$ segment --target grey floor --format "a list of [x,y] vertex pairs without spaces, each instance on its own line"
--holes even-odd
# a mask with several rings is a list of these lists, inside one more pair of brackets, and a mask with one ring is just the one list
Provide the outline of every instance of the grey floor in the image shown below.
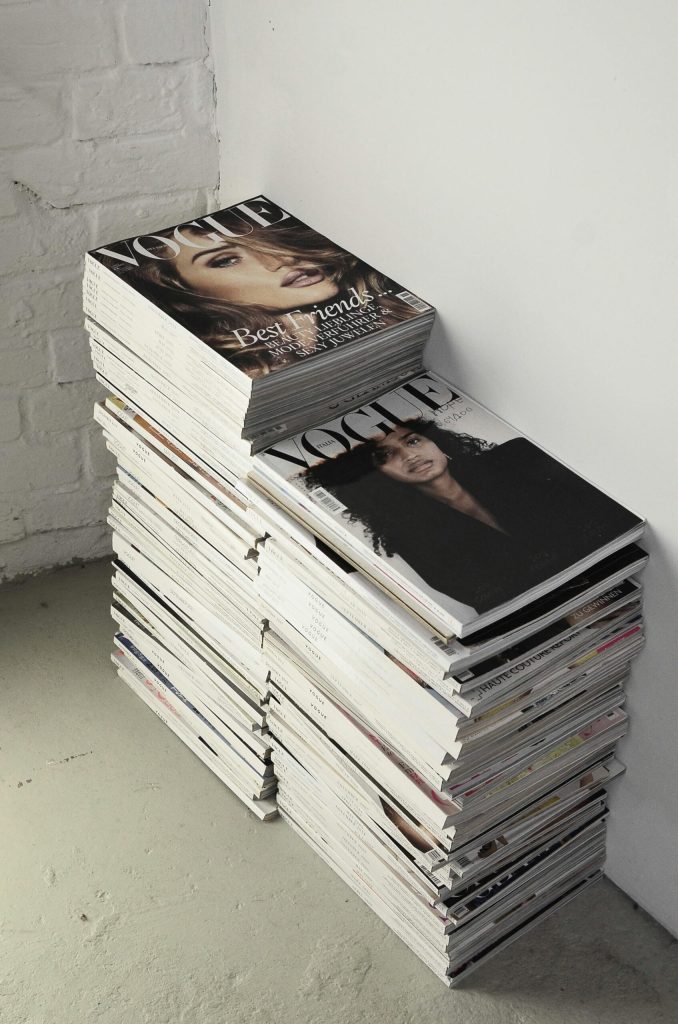
[[217,1024],[295,1021],[322,1024],[441,1021],[474,1024],[656,1024],[678,1021],[678,943],[607,881],[597,885],[472,976],[463,988],[449,992],[282,822],[260,824],[116,677],[109,660],[112,623],[108,614],[109,566],[97,564],[60,571],[0,589],[0,668],[2,703],[0,752],[0,1020],[5,1024]]

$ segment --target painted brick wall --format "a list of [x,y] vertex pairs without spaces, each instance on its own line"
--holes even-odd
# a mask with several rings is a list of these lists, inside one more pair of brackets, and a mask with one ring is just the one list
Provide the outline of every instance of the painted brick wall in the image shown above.
[[82,254],[91,247],[203,213],[214,206],[218,181],[214,86],[207,31],[207,0],[0,0],[0,306],[4,313],[0,330],[0,580],[46,567],[104,555],[110,549],[105,521],[113,464],[92,421],[92,403],[102,394],[92,374],[81,310]]

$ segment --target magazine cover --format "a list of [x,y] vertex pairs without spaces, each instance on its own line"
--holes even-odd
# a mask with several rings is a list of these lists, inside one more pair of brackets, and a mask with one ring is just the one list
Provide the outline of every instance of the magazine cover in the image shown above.
[[640,535],[643,521],[436,375],[427,372],[356,411],[274,445],[254,459],[252,479],[315,526],[349,558],[368,563],[388,578],[404,581],[403,588],[429,607],[450,613],[459,630],[497,607],[556,585],[609,552]]
[[397,326],[417,317],[432,319],[433,307],[261,195],[207,216],[148,235],[128,238],[90,251],[91,257],[251,378],[262,376]]

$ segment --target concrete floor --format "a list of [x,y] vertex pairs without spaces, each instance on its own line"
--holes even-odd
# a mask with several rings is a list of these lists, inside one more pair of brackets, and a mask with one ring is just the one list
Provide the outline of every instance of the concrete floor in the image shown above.
[[283,823],[260,824],[115,676],[109,657],[112,623],[108,614],[109,566],[101,563],[60,571],[0,590],[2,724],[0,730],[0,1020],[4,1024],[245,1024],[295,1022],[318,1024],[457,1022],[479,1024],[655,1024],[678,1021],[678,943],[608,882],[600,883],[469,978],[464,988],[449,992]]

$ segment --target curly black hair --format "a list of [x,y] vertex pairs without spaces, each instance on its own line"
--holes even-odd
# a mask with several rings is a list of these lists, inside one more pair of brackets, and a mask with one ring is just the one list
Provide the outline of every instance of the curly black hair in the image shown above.
[[[399,483],[379,472],[375,456],[382,437],[367,441],[311,468],[304,473],[304,484],[310,492],[319,487],[331,493],[346,509],[344,514],[350,523],[360,522],[370,534],[374,550],[378,554],[393,555],[397,548],[403,529],[409,529],[426,520],[426,504],[431,500],[410,484]],[[431,441],[456,465],[495,447],[493,443],[472,436],[443,429],[434,422],[419,417],[401,422],[403,426]]]

